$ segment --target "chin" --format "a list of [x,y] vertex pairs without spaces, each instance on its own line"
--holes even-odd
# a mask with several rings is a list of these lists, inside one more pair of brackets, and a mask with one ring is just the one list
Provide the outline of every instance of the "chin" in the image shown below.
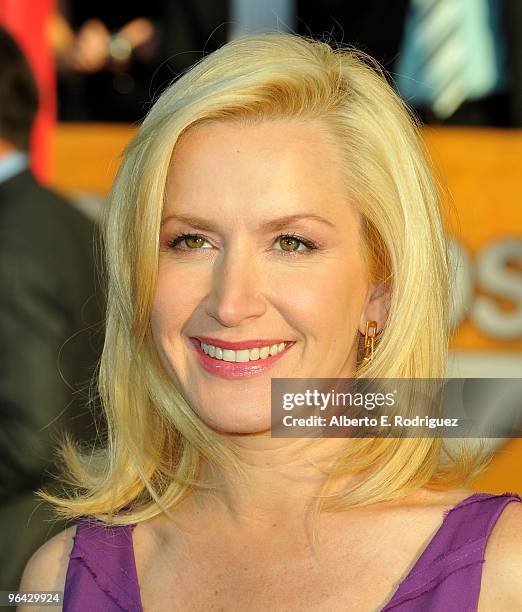
[[269,408],[261,412],[258,407],[250,409],[243,406],[238,410],[230,411],[230,408],[224,408],[222,412],[216,415],[216,409],[214,405],[212,413],[200,411],[195,411],[198,416],[207,426],[221,434],[251,434],[271,431],[271,420]]

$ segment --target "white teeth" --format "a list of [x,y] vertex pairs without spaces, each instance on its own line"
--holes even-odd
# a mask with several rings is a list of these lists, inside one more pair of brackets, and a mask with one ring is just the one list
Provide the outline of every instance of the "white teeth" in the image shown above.
[[235,351],[226,349],[223,349],[223,360],[226,361],[235,361]]
[[231,362],[245,363],[250,361],[254,361],[260,359],[266,359],[269,355],[272,356],[277,354],[285,349],[286,345],[284,342],[260,348],[256,347],[252,349],[245,349],[237,350],[223,349],[219,347],[201,342],[200,344],[203,351],[210,356],[216,359]]
[[270,349],[271,348],[267,346],[260,349],[260,359],[264,359],[268,357],[269,355]]
[[242,349],[244,350],[239,350],[235,351],[236,355],[235,356],[235,361],[238,362],[244,363],[249,361],[250,359],[250,351],[247,349]]

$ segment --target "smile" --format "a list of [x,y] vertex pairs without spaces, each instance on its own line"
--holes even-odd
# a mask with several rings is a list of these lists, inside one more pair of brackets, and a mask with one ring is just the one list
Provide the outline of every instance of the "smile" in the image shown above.
[[283,342],[269,346],[260,347],[255,347],[251,349],[244,349],[238,350],[224,349],[221,347],[201,342],[201,349],[212,358],[229,362],[245,363],[251,361],[262,360],[275,355],[281,352],[285,349],[285,343]]
[[[249,348],[231,349],[204,342],[197,338],[190,338],[195,348],[201,365],[209,372],[220,377],[231,378],[250,376],[262,372],[270,367],[284,355],[295,342],[282,342]],[[244,345],[245,343],[235,343]]]

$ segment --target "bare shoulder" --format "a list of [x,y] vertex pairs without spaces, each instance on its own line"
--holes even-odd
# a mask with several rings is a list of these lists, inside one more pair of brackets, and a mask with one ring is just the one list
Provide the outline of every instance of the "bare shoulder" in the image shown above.
[[479,612],[489,612],[489,610],[509,610],[522,609],[522,502],[512,502],[505,507],[489,537],[485,552],[485,561],[483,567],[479,606]]
[[464,488],[458,488],[441,490],[421,488],[404,498],[400,498],[394,502],[397,506],[406,507],[413,509],[424,509],[433,511],[437,515],[454,507],[461,502],[474,494],[474,491]]
[[[63,591],[70,554],[73,546],[76,529],[76,524],[55,535],[35,551],[27,563],[23,573],[19,589],[21,591],[56,590]],[[29,607],[24,606],[17,610],[34,612],[41,608],[33,606]],[[41,610],[50,610],[47,606]]]

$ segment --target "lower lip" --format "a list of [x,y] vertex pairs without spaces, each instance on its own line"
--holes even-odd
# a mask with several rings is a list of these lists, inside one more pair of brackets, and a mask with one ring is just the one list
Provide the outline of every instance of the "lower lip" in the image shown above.
[[230,362],[215,359],[206,354],[202,349],[198,340],[190,339],[195,348],[200,362],[204,369],[214,375],[224,378],[233,379],[251,376],[263,372],[273,366],[279,359],[283,357],[295,342],[288,343],[284,350],[276,355],[262,359],[242,363]]

